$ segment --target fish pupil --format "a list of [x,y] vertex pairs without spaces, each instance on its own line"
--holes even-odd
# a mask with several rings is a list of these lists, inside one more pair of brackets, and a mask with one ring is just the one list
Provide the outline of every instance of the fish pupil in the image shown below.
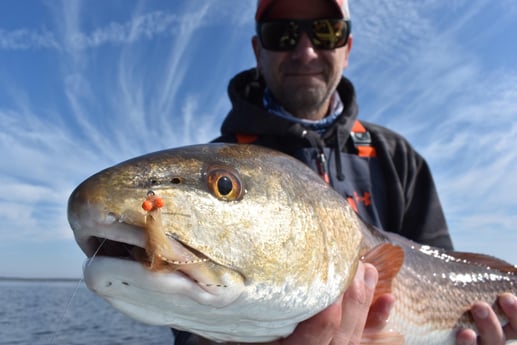
[[232,182],[230,178],[226,176],[222,176],[218,181],[217,183],[217,187],[220,194],[225,196],[231,193],[233,186]]

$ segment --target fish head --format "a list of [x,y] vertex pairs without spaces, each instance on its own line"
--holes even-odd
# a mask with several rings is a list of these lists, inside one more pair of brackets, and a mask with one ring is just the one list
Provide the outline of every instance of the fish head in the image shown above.
[[[348,286],[357,266],[361,236],[356,217],[343,199],[302,163],[284,154],[257,146],[229,144],[206,144],[162,151],[135,158],[95,174],[77,187],[69,198],[68,219],[78,244],[88,258],[84,266],[85,281],[88,287],[109,301],[117,308],[134,318],[149,324],[165,325],[188,330],[219,341],[267,341],[289,334],[298,322],[313,315],[327,306]],[[150,190],[163,201],[163,208],[145,211],[141,206]]]

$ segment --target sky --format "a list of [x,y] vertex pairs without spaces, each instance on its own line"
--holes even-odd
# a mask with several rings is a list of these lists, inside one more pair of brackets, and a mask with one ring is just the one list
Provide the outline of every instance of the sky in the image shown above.
[[[74,187],[93,173],[129,158],[153,151],[209,141],[218,135],[220,124],[230,107],[226,92],[228,80],[239,71],[256,66],[249,41],[254,31],[254,9],[256,0],[199,0],[149,1],[115,0],[63,1],[5,0],[0,5],[0,276],[80,278],[84,256],[76,245],[66,217],[67,200]],[[432,170],[456,249],[487,253],[517,264],[517,150],[513,149],[517,138],[517,3],[513,0],[421,0],[417,1],[385,0],[352,1],[351,5],[353,45],[349,66],[344,73],[356,86],[361,119],[386,126],[404,135],[427,160]]]

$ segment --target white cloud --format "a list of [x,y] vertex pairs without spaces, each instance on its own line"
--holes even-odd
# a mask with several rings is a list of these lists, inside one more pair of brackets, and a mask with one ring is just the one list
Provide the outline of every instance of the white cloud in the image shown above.
[[497,72],[484,76],[483,83],[471,76],[468,85],[472,86],[465,90],[463,95],[458,95],[442,118],[442,122],[433,128],[432,135],[421,133],[426,143],[424,153],[435,165],[443,195],[448,205],[448,210],[453,214],[476,216],[483,215],[490,219],[490,213],[499,208],[509,207],[517,210],[515,195],[517,191],[517,179],[514,172],[517,171],[517,152],[512,149],[517,133],[517,122],[514,117],[517,110],[517,74],[503,76]]
[[[58,24],[59,31],[50,37],[59,37],[66,49],[56,54],[63,99],[51,101],[44,110],[32,100],[30,91],[11,88],[7,90],[11,102],[11,106],[0,110],[0,146],[9,149],[2,153],[0,164],[0,183],[6,192],[5,197],[0,197],[1,237],[11,239],[21,238],[46,239],[72,238],[66,220],[66,201],[73,188],[83,179],[101,169],[133,156],[168,147],[208,141],[217,135],[220,118],[229,107],[223,86],[219,90],[222,97],[214,97],[212,90],[204,88],[186,90],[184,85],[190,85],[187,66],[192,65],[192,43],[207,30],[207,26],[214,22],[214,10],[229,13],[229,6],[218,6],[214,3],[194,6],[184,14],[173,14],[157,11],[140,14],[136,13],[133,19],[120,23],[114,22],[95,28],[89,33],[81,31],[82,7],[79,1],[65,1],[62,8],[50,2],[52,14],[67,20]],[[134,43],[139,40],[152,40],[161,35],[167,36],[168,50],[154,61],[165,62],[161,67],[141,65],[147,61],[147,51]],[[109,44],[117,45],[115,54],[102,55]],[[37,36],[25,30],[24,36]],[[100,61],[103,69],[95,70]],[[215,73],[210,78],[219,79]],[[216,99],[207,103],[208,97]]]
[[18,29],[11,31],[0,29],[0,50],[16,50],[39,49],[45,49],[50,48],[55,49],[59,49],[60,47],[53,33],[45,29],[36,31],[27,29]]
[[122,23],[116,22],[111,22],[103,27],[98,28],[91,32],[74,31],[69,37],[68,40],[73,48],[78,49],[92,48],[107,44],[118,44],[133,43],[141,39],[149,40],[160,34],[165,34],[169,36],[182,34],[176,29],[197,18],[198,13],[191,13],[185,16],[180,16],[160,11],[154,11],[152,12],[138,15],[130,20]]
[[[254,0],[213,1],[200,2],[178,2],[185,7],[175,12],[162,9],[147,10],[144,2],[132,13],[114,20],[94,22],[96,15],[85,1],[48,2],[54,22],[53,29],[0,31],[0,50],[56,50],[52,62],[56,64],[58,95],[43,106],[37,101],[30,82],[5,80],[2,85],[10,86],[3,94],[11,103],[0,104],[0,145],[3,149],[0,164],[0,184],[4,193],[0,197],[0,235],[2,239],[37,238],[41,241],[72,237],[65,216],[67,196],[79,182],[96,171],[133,156],[164,148],[208,141],[217,135],[222,118],[230,107],[225,88],[230,77],[235,73],[254,64],[248,37],[253,34]],[[349,74],[358,89],[362,118],[382,123],[404,134],[428,159],[433,169],[453,233],[461,247],[478,249],[494,236],[508,237],[515,221],[517,182],[515,176],[517,156],[511,148],[517,135],[515,112],[517,108],[517,71],[488,66],[463,39],[463,33],[488,7],[488,1],[433,1],[372,0],[352,5],[354,44]],[[497,26],[484,35],[497,35]],[[515,8],[512,1],[498,4]],[[496,244],[486,249],[493,253],[497,250]]]
[[27,109],[20,111],[0,111],[0,121],[3,125],[0,134],[0,147],[2,147],[2,160],[0,160],[0,183],[3,192],[0,196],[0,233],[3,239],[37,239],[72,238],[66,222],[66,200],[74,185],[78,183],[81,176],[85,177],[101,167],[102,163],[94,153],[87,155],[82,154],[82,145],[74,140],[74,135],[58,123],[54,124],[48,121],[43,121],[41,115]]

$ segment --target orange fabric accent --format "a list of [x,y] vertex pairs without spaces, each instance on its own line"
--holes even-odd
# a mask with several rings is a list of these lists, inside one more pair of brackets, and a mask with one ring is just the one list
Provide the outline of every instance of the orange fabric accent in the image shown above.
[[357,120],[355,120],[352,130],[352,132],[363,133],[367,132],[366,131],[365,127],[362,124],[362,123]]
[[348,197],[347,200],[350,205],[355,212],[358,213],[358,209],[354,199],[353,197]]
[[361,196],[356,192],[354,192],[354,200],[358,203],[362,203],[366,206],[370,206],[372,204],[371,199],[371,194],[368,192],[364,192],[362,196]]
[[357,146],[358,154],[359,157],[376,157],[376,151],[374,147],[370,146]]
[[[359,157],[376,157],[376,151],[374,147],[372,146],[364,146],[356,145],[356,149],[358,150],[358,153],[357,153]],[[365,133],[367,132],[365,127],[364,127],[360,121],[356,120],[355,121],[352,130],[352,132],[359,133]]]
[[237,134],[236,134],[236,138],[238,143],[241,144],[250,144],[254,142],[258,139],[258,136],[256,135]]

